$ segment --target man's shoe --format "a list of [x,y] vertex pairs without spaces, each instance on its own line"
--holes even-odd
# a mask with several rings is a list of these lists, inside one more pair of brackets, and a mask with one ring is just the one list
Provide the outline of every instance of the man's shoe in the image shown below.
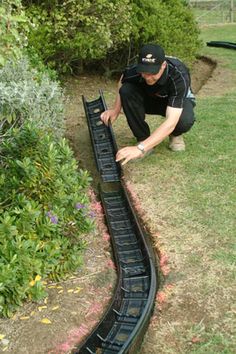
[[182,135],[177,136],[171,135],[169,137],[169,147],[172,151],[176,152],[179,151],[185,151],[185,145],[184,140]]

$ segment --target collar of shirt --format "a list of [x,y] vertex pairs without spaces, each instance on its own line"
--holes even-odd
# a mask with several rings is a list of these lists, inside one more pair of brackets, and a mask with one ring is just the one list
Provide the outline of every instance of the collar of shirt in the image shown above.
[[159,80],[158,80],[156,84],[160,85],[164,85],[166,82],[168,77],[169,67],[167,62],[167,65],[162,75]]

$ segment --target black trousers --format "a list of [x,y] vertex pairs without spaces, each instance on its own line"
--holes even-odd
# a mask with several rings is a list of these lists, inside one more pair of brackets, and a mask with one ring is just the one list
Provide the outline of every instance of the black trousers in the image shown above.
[[[119,91],[122,105],[124,113],[127,119],[128,124],[131,130],[138,141],[142,141],[150,136],[150,129],[148,125],[145,121],[145,114],[156,114],[165,117],[166,113],[167,103],[167,98],[161,98],[154,96],[154,97],[147,95],[143,89],[137,85],[130,83],[123,83]],[[184,102],[183,110],[179,120],[174,130],[171,134],[177,136],[190,130],[195,120],[194,112],[193,110],[195,103],[192,99],[186,98]]]

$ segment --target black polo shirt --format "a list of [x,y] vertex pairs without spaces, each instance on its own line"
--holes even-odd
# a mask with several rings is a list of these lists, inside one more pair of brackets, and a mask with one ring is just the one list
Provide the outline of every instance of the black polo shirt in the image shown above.
[[140,85],[146,94],[151,96],[160,98],[167,99],[167,105],[172,107],[179,108],[183,108],[184,99],[189,97],[192,98],[194,97],[191,91],[190,84],[191,86],[189,70],[179,59],[172,57],[166,56],[166,60],[167,64],[166,68],[159,80],[153,85],[148,85],[142,77],[140,73],[137,73],[137,65],[134,65],[125,69],[123,73],[122,83],[129,82]]

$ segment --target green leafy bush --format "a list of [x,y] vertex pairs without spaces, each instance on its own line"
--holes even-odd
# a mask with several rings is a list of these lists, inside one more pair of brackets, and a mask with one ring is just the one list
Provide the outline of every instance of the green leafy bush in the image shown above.
[[106,65],[112,69],[117,68],[121,69],[124,63],[130,63],[134,62],[141,46],[146,43],[157,43],[163,46],[167,55],[177,56],[190,65],[195,59],[198,51],[201,45],[199,38],[199,29],[192,12],[188,5],[181,0],[155,0],[131,0],[132,8],[132,29],[129,44],[125,43],[119,50],[114,53],[107,55],[106,61]]
[[178,56],[189,64],[194,60],[200,46],[198,27],[191,10],[186,1],[180,0],[104,0],[94,1],[90,0],[32,1],[24,0],[28,17],[34,22],[35,28],[30,32],[29,43],[46,62],[65,71],[69,68],[73,69],[77,66],[87,69],[93,67],[97,69],[102,69],[117,71],[135,58],[141,45],[152,42],[161,44],[169,55]]
[[[168,54],[180,57],[187,62],[192,62],[195,58],[201,43],[199,39],[199,29],[192,12],[187,4],[181,0],[162,0],[156,1],[146,0],[143,2],[139,0],[133,0],[133,7],[135,15],[133,18],[134,23],[133,28],[137,29],[134,33],[134,42],[137,45],[147,42],[156,42],[163,46]],[[141,34],[137,37],[137,33]]]
[[27,38],[29,31],[30,23],[24,12],[22,5],[20,0],[3,0],[0,4],[0,19],[1,17],[0,26],[0,66],[4,65],[6,61],[13,58],[17,58],[21,57],[24,48],[28,42],[28,38]]
[[56,135],[61,136],[64,131],[64,99],[62,90],[58,82],[51,80],[47,73],[40,72],[30,66],[29,62],[25,57],[15,62],[9,60],[0,71],[0,138],[6,135],[8,130],[13,126],[17,124],[18,126],[30,121],[45,131],[52,131]]
[[101,0],[95,1],[89,0],[37,1],[32,1],[24,0],[23,2],[27,9],[27,13],[35,27],[31,32],[29,36],[29,42],[30,46],[34,47],[37,51],[49,65],[56,67],[63,71],[68,71],[74,65],[80,65],[94,59],[104,58],[109,50],[115,51],[122,43],[127,42],[131,30],[130,23],[130,13],[129,0]]
[[46,293],[41,279],[45,278],[58,279],[67,273],[75,270],[81,263],[81,254],[85,244],[85,238],[84,234],[91,230],[93,223],[93,212],[89,210],[89,200],[87,195],[90,179],[87,173],[78,169],[72,152],[64,138],[56,142],[53,136],[45,133],[41,130],[30,125],[25,125],[22,129],[12,129],[10,139],[3,141],[0,147],[0,273],[0,313],[5,316],[10,316],[25,299],[29,298],[35,300],[42,298]]

